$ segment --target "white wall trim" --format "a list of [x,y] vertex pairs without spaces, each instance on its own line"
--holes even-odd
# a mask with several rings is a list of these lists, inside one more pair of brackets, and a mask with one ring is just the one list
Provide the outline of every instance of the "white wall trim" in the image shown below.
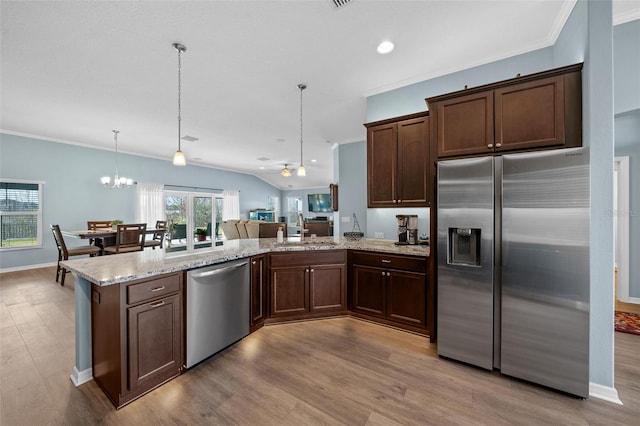
[[634,297],[628,297],[628,300],[624,301],[627,303],[640,304],[640,298]]
[[629,218],[630,210],[629,187],[629,156],[617,157],[614,160],[614,169],[618,173],[616,193],[617,191],[617,206],[614,207],[614,213],[617,223],[617,234],[615,238],[616,244],[616,259],[618,266],[618,284],[617,293],[619,301],[630,303],[639,303],[637,302],[631,302],[629,295]]
[[623,405],[623,402],[619,399],[617,390],[613,387],[609,387],[591,382],[589,384],[589,396],[595,398],[607,401],[619,405]]
[[13,272],[35,269],[47,267],[55,266],[58,264],[55,262],[51,262],[47,263],[30,265],[27,265],[15,267],[0,269],[0,273]]
[[92,374],[92,368],[90,368],[80,371],[74,366],[73,372],[70,376],[70,378],[73,383],[77,387],[93,379]]

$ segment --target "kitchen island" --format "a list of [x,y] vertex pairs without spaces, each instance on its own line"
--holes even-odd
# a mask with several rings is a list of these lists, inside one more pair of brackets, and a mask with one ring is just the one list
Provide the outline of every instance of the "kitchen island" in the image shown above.
[[91,310],[92,284],[98,286],[109,286],[193,269],[269,253],[349,250],[398,255],[429,257],[429,246],[398,246],[390,241],[365,239],[358,241],[347,241],[338,237],[327,237],[301,241],[295,237],[290,237],[283,243],[277,243],[276,239],[244,239],[227,241],[221,246],[191,253],[167,253],[163,250],[146,250],[141,252],[64,261],[60,264],[75,275],[75,342],[76,364],[71,375],[71,380],[77,386],[92,379],[91,329]]

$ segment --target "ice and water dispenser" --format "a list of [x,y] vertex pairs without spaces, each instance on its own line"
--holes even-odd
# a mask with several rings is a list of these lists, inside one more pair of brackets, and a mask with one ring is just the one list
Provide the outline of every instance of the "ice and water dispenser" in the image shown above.
[[448,263],[452,265],[480,266],[481,252],[480,248],[481,240],[481,230],[478,228],[468,228],[452,227],[448,229]]

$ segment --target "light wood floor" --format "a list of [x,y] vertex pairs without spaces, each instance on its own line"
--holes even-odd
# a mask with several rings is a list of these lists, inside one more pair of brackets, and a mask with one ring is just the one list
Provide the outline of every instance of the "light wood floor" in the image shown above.
[[75,388],[68,378],[74,364],[74,334],[73,277],[69,275],[64,289],[55,283],[53,267],[0,275],[0,425],[181,424],[320,425],[482,425],[532,424],[551,425],[637,425],[640,421],[640,336],[615,333],[616,355],[616,387],[625,406],[620,406],[595,399],[581,400],[501,375],[438,358],[434,347],[426,338],[351,318],[338,318],[265,327],[225,351],[193,368],[183,375],[120,410],[116,411],[93,381]]

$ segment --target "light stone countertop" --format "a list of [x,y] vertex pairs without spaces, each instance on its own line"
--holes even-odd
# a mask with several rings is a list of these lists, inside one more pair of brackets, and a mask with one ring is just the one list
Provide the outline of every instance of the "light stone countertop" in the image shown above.
[[62,261],[61,265],[78,276],[98,285],[103,286],[179,271],[202,267],[271,252],[304,251],[344,249],[353,249],[393,254],[429,257],[429,246],[415,245],[399,246],[388,240],[364,239],[357,241],[350,241],[337,237],[321,237],[301,243],[298,237],[289,237],[282,243],[277,243],[275,238],[251,239],[243,239],[224,241],[224,245],[188,253],[182,252],[167,252],[163,249],[146,249],[140,252],[77,259]]

